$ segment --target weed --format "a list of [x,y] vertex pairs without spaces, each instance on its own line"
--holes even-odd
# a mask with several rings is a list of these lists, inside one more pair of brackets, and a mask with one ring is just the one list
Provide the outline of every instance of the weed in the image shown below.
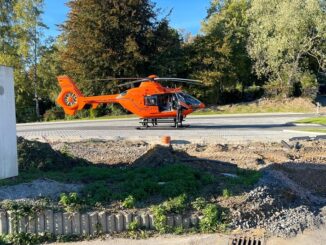
[[205,199],[206,198],[200,197],[199,197],[195,199],[196,200],[192,202],[191,205],[194,209],[198,211],[203,209],[206,205],[207,203]]
[[228,198],[233,195],[232,194],[232,193],[229,189],[225,188],[227,189],[223,189],[222,194],[222,195],[224,198]]
[[160,205],[152,206],[151,209],[152,214],[153,212],[154,218],[154,224],[157,231],[162,234],[162,233],[166,233],[168,230],[168,226],[166,225],[167,219],[166,213],[166,209],[161,203]]
[[91,206],[98,205],[100,204],[98,203],[105,203],[109,202],[110,198],[111,198],[112,194],[109,190],[107,185],[105,181],[96,181],[92,183],[87,185],[82,191],[82,193],[85,199],[85,202],[89,205],[93,205]]
[[60,195],[59,204],[63,206],[64,209],[68,212],[72,212],[80,210],[82,206],[82,202],[80,198],[77,193],[73,193],[65,194],[67,193],[63,193]]
[[184,233],[184,230],[182,226],[178,226],[173,229],[173,233],[177,235],[180,235]]
[[128,228],[129,231],[135,231],[139,229],[140,227],[140,225],[138,221],[136,220],[133,221],[129,223],[127,228]]
[[130,194],[127,198],[126,197],[122,203],[122,207],[125,208],[130,209],[135,207],[135,205],[136,199],[131,195]]
[[166,211],[167,212],[182,213],[187,207],[187,198],[186,194],[183,194],[177,197],[173,198],[172,198],[167,201],[164,202],[163,205]]
[[200,220],[200,224],[199,224],[201,231],[206,232],[213,232],[217,230],[217,227],[220,222],[219,221],[219,215],[218,208],[216,205],[212,204],[208,204],[202,211],[204,217]]
[[204,209],[202,209],[203,218],[201,219],[199,223],[199,227],[202,232],[210,232],[221,231],[225,231],[226,227],[226,214],[224,210],[217,205],[215,204],[207,204]]

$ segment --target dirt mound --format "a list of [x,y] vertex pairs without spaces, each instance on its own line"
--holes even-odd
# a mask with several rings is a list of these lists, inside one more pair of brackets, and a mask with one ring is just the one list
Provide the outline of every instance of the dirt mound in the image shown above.
[[145,167],[159,167],[163,165],[176,162],[178,158],[177,157],[172,150],[172,148],[170,147],[160,145],[156,145],[150,149],[133,163],[134,166]]
[[82,164],[84,160],[77,159],[66,154],[53,149],[50,144],[46,143],[42,143],[37,141],[30,141],[25,139],[19,136],[17,139],[19,169],[22,170],[36,169],[48,171],[48,170],[67,169],[72,167],[78,164]]
[[63,143],[52,143],[52,147],[57,150],[62,152],[66,152],[71,155],[75,157],[84,159],[92,163],[97,164],[107,164],[111,165],[120,164],[129,164],[133,163],[136,159],[140,158],[151,146],[145,142],[141,141],[133,141],[135,142],[118,140],[116,141],[92,141],[71,142]]

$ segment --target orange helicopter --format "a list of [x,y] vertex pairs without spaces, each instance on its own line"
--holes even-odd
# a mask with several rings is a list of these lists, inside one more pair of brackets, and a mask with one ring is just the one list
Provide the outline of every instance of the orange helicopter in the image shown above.
[[[187,115],[200,108],[205,108],[205,106],[202,102],[186,93],[182,92],[181,88],[170,88],[162,86],[160,82],[178,82],[201,85],[200,81],[196,80],[177,78],[160,78],[155,75],[152,75],[146,78],[142,78],[129,82],[117,85],[118,87],[129,86],[133,87],[119,94],[94,96],[86,97],[80,92],[75,83],[69,76],[60,76],[57,78],[61,89],[61,91],[56,101],[64,110],[67,115],[74,115],[78,110],[82,110],[87,104],[92,106],[93,110],[101,103],[118,103],[127,110],[134,114],[138,115],[142,121],[140,123],[147,128],[151,123],[154,127],[159,123],[172,122],[176,128],[183,126],[182,123]],[[110,78],[108,79],[98,79],[101,80],[129,80],[132,78]],[[141,84],[137,87],[134,87],[135,84]]]

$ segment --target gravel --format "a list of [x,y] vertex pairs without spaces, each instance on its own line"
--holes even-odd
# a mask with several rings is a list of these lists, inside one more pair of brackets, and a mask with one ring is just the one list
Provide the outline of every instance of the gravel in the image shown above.
[[83,186],[79,184],[68,184],[57,182],[52,180],[44,179],[39,179],[28,183],[24,183],[12,186],[0,187],[0,200],[11,200],[30,199],[34,199],[38,197],[49,197],[55,199],[59,197],[61,193],[66,192],[79,192]]
[[269,235],[284,237],[293,237],[302,232],[303,230],[318,227],[324,223],[324,217],[316,206],[309,206],[309,204],[304,204],[303,200],[293,194],[291,190],[282,189],[274,187],[263,186],[259,186],[246,194],[245,201],[231,209],[232,218],[231,228],[235,229],[238,228],[244,229],[259,228],[264,228]]

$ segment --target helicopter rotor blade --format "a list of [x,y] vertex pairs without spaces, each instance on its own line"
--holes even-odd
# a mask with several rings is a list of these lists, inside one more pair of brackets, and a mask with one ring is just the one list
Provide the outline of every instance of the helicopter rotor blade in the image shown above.
[[154,78],[155,81],[169,81],[176,82],[185,83],[197,85],[205,85],[201,82],[203,81],[191,79],[175,78]]
[[148,78],[142,78],[144,79],[140,79],[133,81],[117,85],[117,87],[122,87],[135,84],[135,83],[146,82],[144,81],[149,81],[152,79]]
[[121,78],[116,78],[111,77],[107,78],[100,79],[96,79],[84,80],[87,81],[119,81],[119,80],[123,81],[127,80],[125,81],[131,80],[144,79],[142,78],[137,78],[139,77],[135,78],[130,78],[132,77],[128,78],[123,77]]

